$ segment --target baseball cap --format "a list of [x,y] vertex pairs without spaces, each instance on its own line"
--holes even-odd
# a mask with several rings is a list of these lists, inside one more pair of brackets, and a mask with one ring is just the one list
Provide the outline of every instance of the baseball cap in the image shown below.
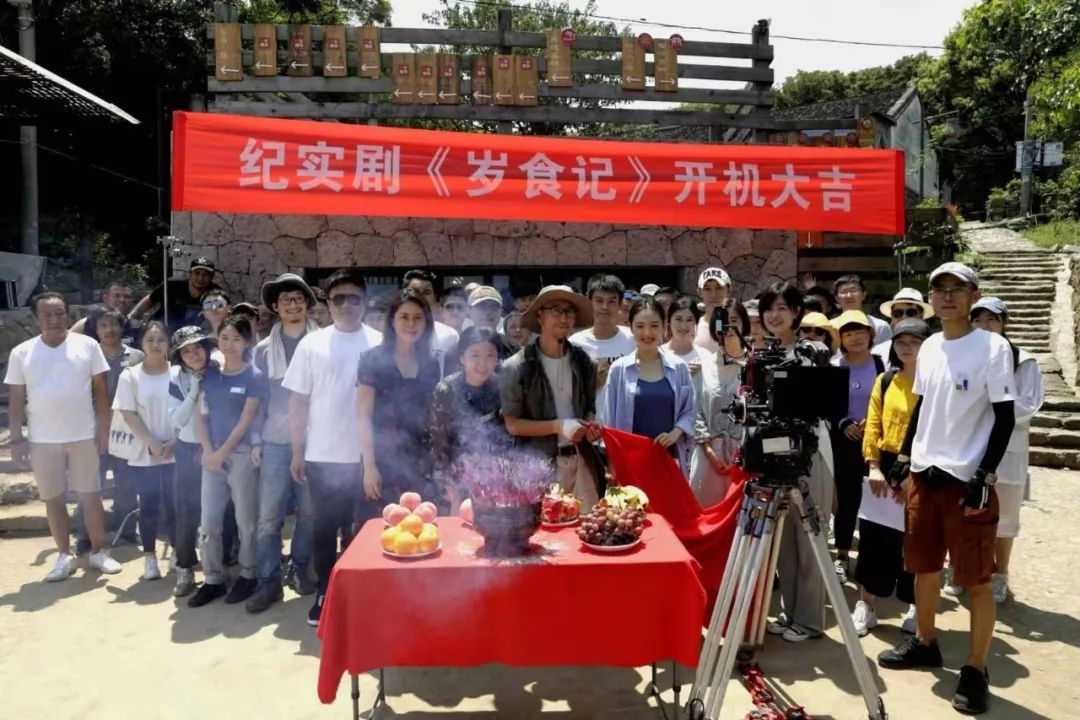
[[468,305],[472,307],[484,302],[495,302],[502,306],[502,296],[496,288],[489,286],[480,286],[472,291],[468,297]]
[[760,317],[759,302],[757,299],[753,299],[744,303],[744,307],[749,317]]
[[1008,317],[1008,311],[1006,303],[998,297],[988,296],[982,298],[973,305],[969,316],[973,317],[979,310],[987,310],[1000,318]]
[[640,294],[643,296],[654,296],[661,287],[656,284],[649,283],[641,287]]
[[726,271],[718,267],[709,267],[702,271],[699,276],[697,286],[699,290],[703,288],[706,282],[710,280],[716,280],[722,286],[731,286],[731,280]]
[[193,259],[189,267],[189,270],[202,269],[207,270],[213,273],[216,269],[214,263],[204,256],[200,256],[194,259]]
[[930,328],[926,322],[918,318],[905,318],[896,325],[892,331],[894,340],[901,335],[910,335],[925,340],[930,334]]
[[968,266],[958,262],[947,262],[935,269],[930,275],[929,282],[932,285],[937,278],[946,275],[951,275],[961,280],[970,284],[977,289],[978,285],[978,277],[974,270]]

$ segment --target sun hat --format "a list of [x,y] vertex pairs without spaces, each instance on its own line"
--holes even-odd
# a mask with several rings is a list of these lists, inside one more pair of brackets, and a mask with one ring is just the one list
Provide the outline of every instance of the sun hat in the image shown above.
[[189,267],[189,271],[200,269],[206,270],[212,273],[217,272],[214,263],[204,256],[200,256],[193,259]]
[[882,315],[887,318],[891,318],[892,309],[894,304],[899,303],[906,303],[920,306],[923,310],[923,319],[934,317],[934,312],[932,306],[924,301],[924,296],[919,290],[912,288],[902,288],[893,296],[892,300],[882,303],[879,308]]
[[973,318],[978,311],[982,310],[986,310],[1001,318],[1008,318],[1008,311],[1006,303],[998,297],[988,296],[982,298],[973,305],[969,316]]
[[846,325],[858,325],[868,328],[871,332],[872,337],[874,333],[874,327],[864,312],[860,310],[846,310],[838,317],[831,322],[837,331],[841,331]]
[[284,273],[275,278],[264,283],[261,290],[261,297],[263,305],[272,310],[273,304],[281,293],[290,290],[302,291],[307,300],[307,305],[309,309],[316,304],[316,298],[314,292],[302,277],[293,273]]
[[726,271],[719,267],[708,267],[699,274],[697,285],[698,289],[702,289],[708,280],[716,280],[722,286],[728,286],[732,285],[730,277]]
[[501,294],[496,288],[489,286],[479,286],[472,291],[468,296],[468,305],[472,307],[485,302],[494,302],[502,306],[502,298]]
[[661,287],[656,284],[650,283],[641,287],[640,292],[641,296],[654,296],[658,292]]
[[170,344],[171,346],[170,359],[172,363],[180,363],[180,351],[185,347],[198,343],[207,342],[216,347],[216,338],[207,331],[200,327],[188,325],[180,328],[173,333]]
[[831,346],[834,351],[839,348],[839,335],[837,330],[823,313],[817,312],[811,312],[805,314],[800,322],[800,329],[805,327],[810,328],[816,328],[824,330],[830,335],[832,342]]
[[902,335],[910,335],[918,338],[924,340],[930,336],[930,329],[928,324],[922,320],[917,318],[905,318],[896,325],[893,329],[892,341]]
[[522,315],[522,325],[534,332],[541,332],[537,314],[540,309],[555,301],[564,301],[574,306],[576,310],[576,327],[587,327],[592,325],[593,319],[592,305],[586,297],[576,292],[568,286],[562,285],[550,285],[544,287]]
[[951,275],[965,282],[970,283],[973,287],[978,288],[978,277],[974,270],[968,266],[958,262],[947,262],[935,269],[930,275],[929,282],[932,285],[937,278],[944,275]]

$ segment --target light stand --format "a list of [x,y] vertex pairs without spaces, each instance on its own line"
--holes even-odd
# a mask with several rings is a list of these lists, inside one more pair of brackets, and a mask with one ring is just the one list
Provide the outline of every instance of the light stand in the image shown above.
[[170,276],[169,265],[170,257],[176,258],[182,255],[187,254],[181,246],[183,242],[181,238],[170,234],[156,237],[156,241],[162,248],[162,260],[163,320],[166,327],[169,327],[168,308],[168,281]]
[[887,720],[886,712],[865,657],[838,579],[831,565],[819,515],[805,479],[775,483],[758,480],[746,484],[735,537],[726,564],[722,583],[707,632],[702,660],[699,664],[687,708],[689,720],[717,720],[751,613],[749,642],[758,646],[764,638],[765,620],[771,599],[772,577],[778,555],[779,537],[787,513],[792,509],[798,513],[803,530],[811,541],[815,561],[834,611],[848,655],[866,705],[869,720]]

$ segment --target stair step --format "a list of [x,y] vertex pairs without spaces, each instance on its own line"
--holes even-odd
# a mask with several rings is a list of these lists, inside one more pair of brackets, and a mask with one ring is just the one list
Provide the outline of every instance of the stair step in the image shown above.
[[1031,428],[1030,441],[1031,446],[1077,449],[1080,449],[1080,431],[1057,428]]
[[1070,413],[1041,411],[1032,418],[1031,424],[1033,428],[1037,427],[1042,428],[1062,428],[1068,430],[1080,431],[1080,417]]
[[1044,399],[1043,409],[1048,411],[1065,412],[1080,412],[1080,398],[1075,397],[1055,396],[1049,396]]
[[1055,468],[1080,469],[1080,451],[1076,450],[1044,447],[1033,447],[1030,452],[1029,461],[1031,465],[1040,467]]

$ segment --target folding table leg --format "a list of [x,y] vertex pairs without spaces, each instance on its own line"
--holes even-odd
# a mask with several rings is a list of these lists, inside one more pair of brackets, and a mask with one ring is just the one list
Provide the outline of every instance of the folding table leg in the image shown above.
[[359,688],[359,679],[357,675],[351,675],[351,693],[353,716],[353,720],[359,720],[360,716],[359,709],[359,699],[360,695]]
[[672,684],[674,700],[673,711],[673,720],[680,720],[681,705],[680,700],[681,685],[678,674],[678,664],[673,659],[672,664]]

